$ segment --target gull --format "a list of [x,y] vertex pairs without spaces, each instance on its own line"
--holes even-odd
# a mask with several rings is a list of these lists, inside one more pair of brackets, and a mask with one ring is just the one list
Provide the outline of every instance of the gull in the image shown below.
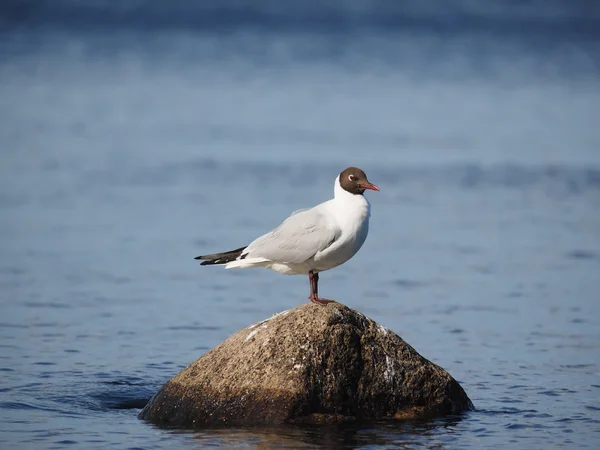
[[308,274],[310,287],[309,301],[322,305],[334,301],[319,297],[318,290],[319,273],[341,265],[354,256],[364,243],[368,234],[370,211],[370,204],[363,194],[367,190],[380,191],[377,186],[369,182],[364,171],[356,167],[348,167],[336,177],[334,187],[334,198],[309,209],[300,210],[293,213],[276,228],[252,241],[249,245],[225,252],[197,256],[195,260],[202,260],[201,265],[224,265],[226,269],[264,267],[286,275]]

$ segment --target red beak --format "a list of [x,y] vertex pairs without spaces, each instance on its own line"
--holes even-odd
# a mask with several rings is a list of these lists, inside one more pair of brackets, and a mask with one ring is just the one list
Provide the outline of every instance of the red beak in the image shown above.
[[365,189],[368,189],[376,191],[380,191],[380,190],[376,185],[369,183],[364,183],[366,184],[361,184],[361,187]]

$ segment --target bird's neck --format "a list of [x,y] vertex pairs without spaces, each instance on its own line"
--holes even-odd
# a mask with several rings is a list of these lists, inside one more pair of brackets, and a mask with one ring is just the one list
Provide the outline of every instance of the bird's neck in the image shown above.
[[336,178],[334,189],[334,203],[339,205],[340,209],[352,209],[359,210],[364,209],[368,217],[370,210],[370,205],[364,195],[357,194],[353,194],[349,192],[342,188],[339,182],[339,178]]

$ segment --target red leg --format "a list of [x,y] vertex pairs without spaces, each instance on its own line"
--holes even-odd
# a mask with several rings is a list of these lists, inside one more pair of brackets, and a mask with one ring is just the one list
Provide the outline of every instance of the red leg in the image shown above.
[[319,276],[318,272],[309,271],[310,294],[309,298],[312,302],[323,306],[329,303],[334,302],[334,300],[319,298],[318,293],[318,284]]

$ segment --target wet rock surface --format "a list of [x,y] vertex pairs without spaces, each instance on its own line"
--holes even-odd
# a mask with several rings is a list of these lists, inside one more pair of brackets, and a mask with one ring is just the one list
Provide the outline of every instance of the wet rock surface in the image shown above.
[[222,424],[239,425],[295,423],[331,423],[356,420],[421,418],[460,413],[473,407],[462,387],[443,369],[424,358],[396,334],[361,314],[339,303],[323,306],[307,303],[250,326],[236,333],[193,363],[164,385],[140,413],[140,418],[162,426],[187,427]]

